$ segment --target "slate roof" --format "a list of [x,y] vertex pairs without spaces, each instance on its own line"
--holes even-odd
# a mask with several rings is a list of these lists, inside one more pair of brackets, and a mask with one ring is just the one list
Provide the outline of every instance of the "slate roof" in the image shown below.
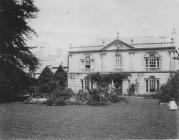
[[[174,42],[169,38],[163,37],[145,36],[140,36],[136,37],[126,37],[120,38],[118,39],[125,43],[130,45],[131,46],[135,48],[133,49],[144,49],[163,48],[174,47]],[[102,49],[106,46],[108,45],[116,39],[98,39],[86,46],[76,47],[70,47],[69,52],[88,51],[98,51]]]

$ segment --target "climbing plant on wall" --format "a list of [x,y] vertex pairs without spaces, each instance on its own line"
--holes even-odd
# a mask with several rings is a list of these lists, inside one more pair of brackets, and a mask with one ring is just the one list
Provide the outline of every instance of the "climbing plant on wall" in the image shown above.
[[116,73],[102,74],[98,72],[96,73],[87,74],[89,75],[87,76],[91,79],[92,83],[96,83],[98,87],[105,87],[112,83],[112,81],[114,82],[114,86],[117,88],[119,88],[119,87],[122,83],[123,80],[127,79],[130,75],[130,73],[122,73],[124,72]]

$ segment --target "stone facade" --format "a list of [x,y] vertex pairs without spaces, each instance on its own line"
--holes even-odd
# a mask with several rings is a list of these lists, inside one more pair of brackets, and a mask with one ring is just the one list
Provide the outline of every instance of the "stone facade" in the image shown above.
[[133,43],[135,42],[127,43],[119,39],[115,40],[107,44],[97,45],[95,46],[77,47],[70,48],[69,52],[68,61],[68,88],[70,88],[77,92],[78,90],[90,88],[90,79],[85,78],[87,74],[92,73],[99,72],[104,74],[126,72],[132,74],[128,79],[123,81],[122,88],[123,94],[128,94],[127,90],[130,84],[136,84],[135,94],[149,94],[158,92],[159,89],[162,84],[166,83],[170,73],[174,73],[178,68],[178,64],[177,60],[172,58],[179,56],[176,50],[174,41],[158,41],[150,43],[141,42],[139,43]]

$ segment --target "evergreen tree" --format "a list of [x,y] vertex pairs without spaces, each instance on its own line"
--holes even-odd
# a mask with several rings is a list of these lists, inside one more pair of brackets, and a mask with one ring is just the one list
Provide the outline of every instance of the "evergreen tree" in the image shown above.
[[[26,74],[30,71],[34,71],[37,68],[38,64],[38,59],[31,53],[30,49],[27,44],[26,41],[31,38],[31,33],[35,33],[35,32],[28,24],[29,20],[35,18],[38,11],[38,9],[34,4],[33,0],[0,0],[0,72],[2,76],[3,74],[3,81],[7,81],[6,83],[11,83],[8,85],[4,85],[4,83],[0,81],[1,88],[0,90],[3,91],[4,95],[3,96],[8,92],[12,92],[8,89],[12,89],[13,92],[15,88],[16,89],[20,89],[22,83],[26,83],[29,79],[30,78],[28,74]],[[9,87],[8,88],[7,90],[5,87]]]
[[67,85],[67,73],[62,66],[63,65],[60,65],[54,75],[54,77],[56,81],[58,84],[58,86],[62,88],[63,89],[65,89]]
[[47,94],[48,95],[49,95],[54,91],[57,86],[57,84],[54,78],[54,75],[50,68],[47,66],[46,66],[41,73],[39,78],[38,80],[37,89],[38,93],[37,94],[39,93],[43,96]]
[[38,81],[38,85],[40,85],[48,83],[53,80],[53,73],[49,67],[47,65],[42,71],[39,77]]

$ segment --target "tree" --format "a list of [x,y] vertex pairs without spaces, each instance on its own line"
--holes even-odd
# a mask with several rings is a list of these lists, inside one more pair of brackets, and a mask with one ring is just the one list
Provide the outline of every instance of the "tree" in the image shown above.
[[[31,38],[31,33],[36,34],[34,30],[28,25],[29,20],[35,18],[38,11],[38,9],[34,4],[33,0],[0,0],[0,72],[3,76],[5,78],[3,79],[9,81],[7,82],[12,84],[8,85],[13,89],[17,89],[17,87],[21,86],[20,80],[24,81],[28,81],[29,77],[28,72],[30,71],[34,71],[37,67],[39,63],[38,60],[32,53],[26,42],[27,40]],[[13,81],[15,75],[17,80],[18,78],[16,85]],[[3,87],[3,83],[0,82],[2,90],[4,90]]]
[[40,96],[38,95],[43,96],[50,95],[52,91],[56,88],[57,84],[55,80],[54,79],[54,75],[50,68],[47,66],[42,70],[42,71],[38,80],[38,82],[36,86],[36,90],[35,93],[36,91],[35,95]]
[[53,78],[53,73],[49,67],[47,65],[42,71],[39,77],[38,81],[38,85],[49,83]]
[[179,71],[175,71],[177,72],[175,74],[171,74],[166,84],[162,85],[160,89],[159,96],[160,103],[161,102],[169,102],[173,97],[179,104],[179,85],[178,87],[179,83]]
[[54,75],[55,81],[57,81],[59,87],[62,87],[60,88],[65,89],[67,85],[67,72],[63,69],[62,65],[60,65]]

